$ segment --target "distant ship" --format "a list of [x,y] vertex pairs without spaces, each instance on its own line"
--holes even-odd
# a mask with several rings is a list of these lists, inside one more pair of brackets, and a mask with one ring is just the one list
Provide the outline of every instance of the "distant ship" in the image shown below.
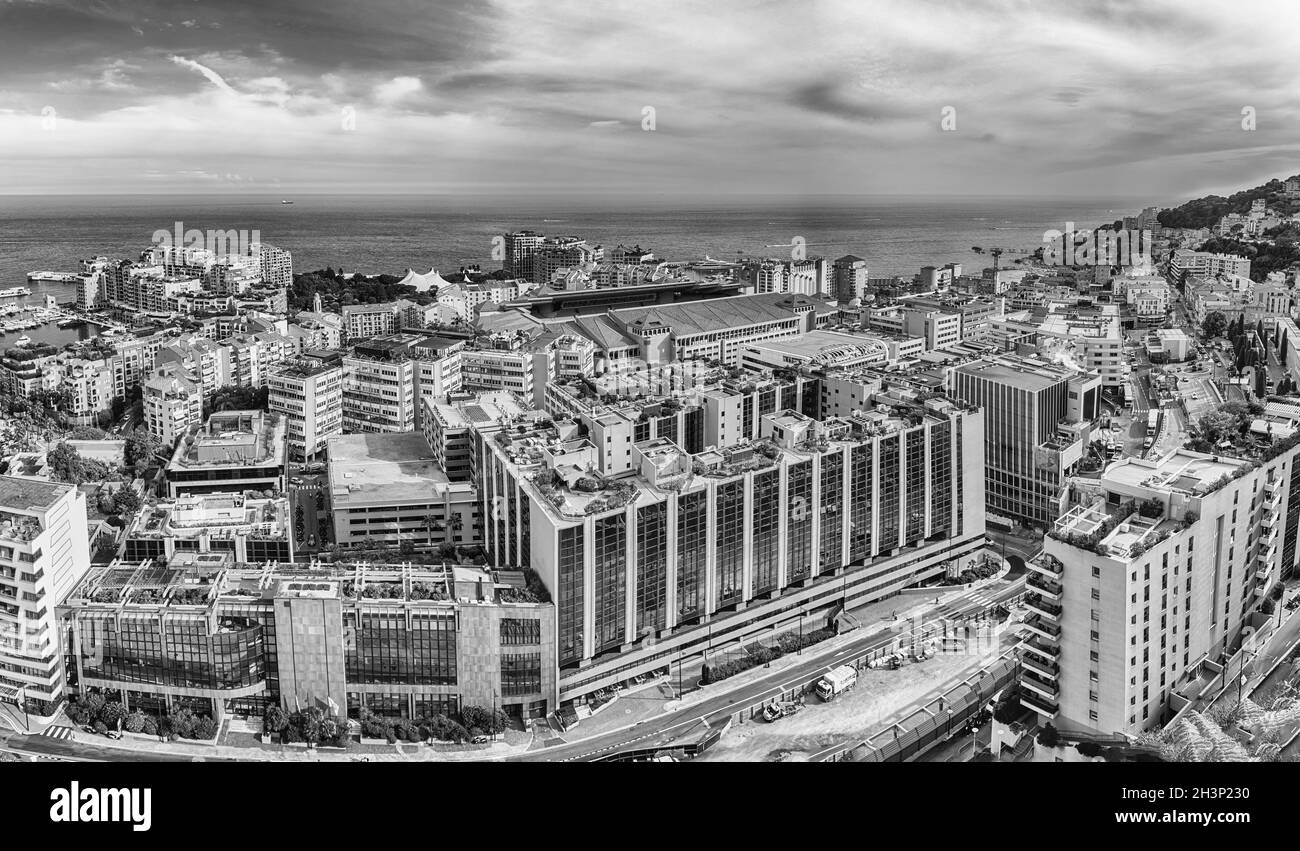
[[290,200],[282,200],[280,203],[284,205],[290,205],[294,203],[294,201]]
[[28,274],[28,278],[29,282],[35,282],[44,281],[66,283],[74,282],[78,280],[80,276],[72,273],[60,273],[45,271],[35,271]]
[[0,290],[0,298],[27,296],[31,295],[31,291],[25,287],[14,287],[11,288]]

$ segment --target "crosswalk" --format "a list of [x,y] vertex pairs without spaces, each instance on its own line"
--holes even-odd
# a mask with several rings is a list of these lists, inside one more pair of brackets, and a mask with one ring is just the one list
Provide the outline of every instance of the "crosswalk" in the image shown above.
[[978,589],[938,608],[937,613],[941,618],[954,618],[985,610],[994,607],[1001,593],[1005,593],[1006,588],[1003,586],[999,588],[987,587]]
[[74,732],[72,728],[60,725],[55,725],[46,729],[41,735],[58,739],[71,739]]

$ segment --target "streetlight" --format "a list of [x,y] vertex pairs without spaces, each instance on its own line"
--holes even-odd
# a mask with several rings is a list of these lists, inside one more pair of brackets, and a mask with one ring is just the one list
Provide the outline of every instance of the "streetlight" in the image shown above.
[[1237,679],[1237,701],[1239,706],[1242,698],[1241,692],[1244,678],[1244,666],[1247,660],[1247,653],[1252,660],[1257,654],[1253,652],[1247,651],[1243,648],[1242,655],[1239,667],[1239,675]]

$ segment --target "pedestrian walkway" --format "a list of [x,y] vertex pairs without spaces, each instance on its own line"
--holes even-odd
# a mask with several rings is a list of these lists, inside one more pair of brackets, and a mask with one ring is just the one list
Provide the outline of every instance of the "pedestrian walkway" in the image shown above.
[[74,730],[70,727],[59,725],[53,725],[44,731],[41,735],[53,738],[60,739],[69,740],[73,738]]

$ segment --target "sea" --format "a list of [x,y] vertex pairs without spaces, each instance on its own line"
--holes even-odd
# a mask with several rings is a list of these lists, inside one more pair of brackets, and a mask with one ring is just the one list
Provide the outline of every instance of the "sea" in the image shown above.
[[[291,199],[265,195],[8,196],[0,196],[0,289],[26,285],[33,294],[19,303],[43,304],[47,292],[63,303],[74,299],[72,288],[66,284],[26,281],[29,271],[76,272],[80,259],[101,256],[133,258],[150,245],[156,231],[235,230],[292,252],[295,272],[329,268],[359,273],[403,275],[406,270],[452,272],[475,263],[485,270],[500,268],[493,256],[494,239],[509,231],[527,229],[550,235],[574,235],[602,245],[635,244],[665,260],[790,257],[791,245],[801,240],[808,256],[857,255],[867,260],[870,277],[914,274],[922,266],[957,262],[972,272],[992,264],[987,249],[1004,248],[1002,266],[1042,245],[1044,231],[1091,227],[1137,213],[1150,199],[1130,198],[848,196],[786,197],[756,196],[688,199],[656,197],[449,195],[430,196],[302,195]],[[26,333],[39,340],[47,334],[77,337],[79,330],[51,326]]]

